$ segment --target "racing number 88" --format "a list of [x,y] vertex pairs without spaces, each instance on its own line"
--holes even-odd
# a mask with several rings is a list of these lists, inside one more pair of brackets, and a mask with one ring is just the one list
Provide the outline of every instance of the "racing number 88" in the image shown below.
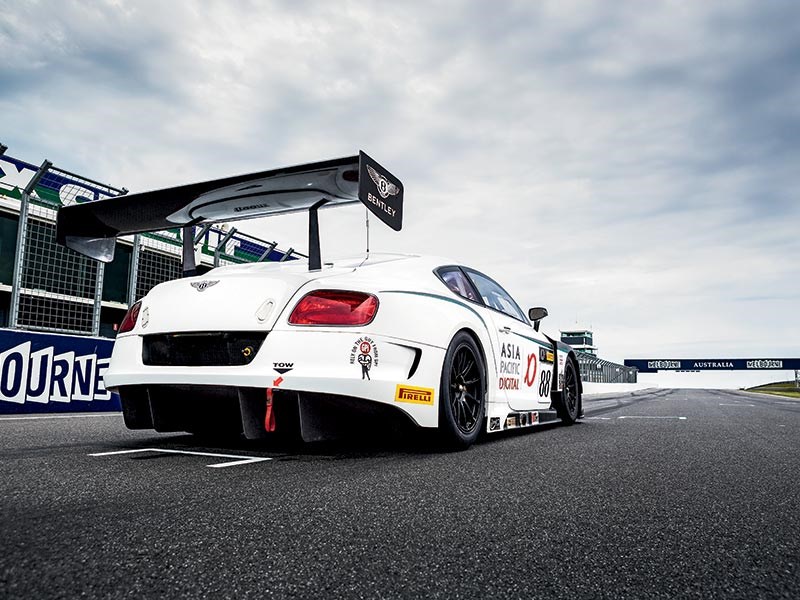
[[539,388],[539,393],[540,397],[544,397],[549,395],[552,375],[551,371],[547,370],[543,370],[541,373]]

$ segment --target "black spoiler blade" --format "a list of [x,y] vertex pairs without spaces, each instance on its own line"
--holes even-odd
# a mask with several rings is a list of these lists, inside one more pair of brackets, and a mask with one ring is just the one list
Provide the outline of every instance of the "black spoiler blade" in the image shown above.
[[327,207],[359,202],[358,193],[359,156],[345,158],[191,184],[64,207],[59,210],[57,217],[57,241],[81,253],[106,263],[113,259],[114,238],[124,235],[182,227],[196,224],[238,220],[289,213],[307,210],[324,199]]
[[[113,260],[116,237],[126,235],[192,226],[197,224],[240,220],[306,211],[316,219],[316,210],[321,207],[330,207],[362,202],[385,223],[397,231],[402,227],[403,187],[400,181],[364,153],[354,156],[214,180],[62,207],[57,214],[57,241],[82,254],[104,262]],[[311,235],[308,245],[316,247],[314,253],[318,254],[318,233]]]

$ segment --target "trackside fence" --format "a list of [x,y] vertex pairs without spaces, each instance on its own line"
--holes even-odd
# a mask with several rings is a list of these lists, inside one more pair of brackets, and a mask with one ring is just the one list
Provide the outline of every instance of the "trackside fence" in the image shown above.
[[601,359],[591,354],[576,351],[576,355],[580,369],[582,381],[586,382],[601,383],[637,383],[637,378],[638,370],[634,367],[629,367]]
[[56,243],[55,217],[59,206],[123,195],[125,190],[115,188],[54,168],[49,161],[45,161],[20,193],[19,219],[10,315],[10,327],[30,330],[99,335],[100,313],[105,265],[85,257]]
[[[61,169],[46,160],[39,166],[8,156],[0,144],[0,209],[7,220],[12,214],[18,217],[12,281],[0,281],[0,287],[11,283],[7,323],[11,329],[82,335],[114,337],[113,324],[121,321],[121,313],[156,285],[182,276],[182,229],[177,229],[125,237],[117,241],[114,261],[106,264],[87,258],[56,242],[56,215],[59,207],[117,197],[127,193],[126,189],[113,187]],[[251,262],[292,260],[306,256],[291,248],[285,251],[279,250],[276,242],[268,242],[223,225],[195,227],[192,232],[198,272],[202,273],[214,267]]]

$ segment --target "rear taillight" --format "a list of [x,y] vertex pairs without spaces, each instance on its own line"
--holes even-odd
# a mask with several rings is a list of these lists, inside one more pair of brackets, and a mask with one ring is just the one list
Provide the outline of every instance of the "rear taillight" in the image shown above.
[[141,307],[141,300],[133,304],[126,314],[119,328],[118,333],[124,333],[132,330],[136,325]]
[[295,325],[326,325],[357,326],[369,324],[374,318],[379,305],[377,297],[363,292],[332,290],[317,290],[308,294],[301,299],[295,307],[289,319],[289,323]]

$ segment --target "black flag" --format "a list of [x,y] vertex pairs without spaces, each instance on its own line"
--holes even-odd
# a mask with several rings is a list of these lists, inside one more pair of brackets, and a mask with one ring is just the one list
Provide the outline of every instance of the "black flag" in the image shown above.
[[361,202],[382,221],[396,231],[400,231],[402,227],[403,205],[403,185],[399,180],[378,163],[362,151],[359,152],[359,182],[358,195]]

